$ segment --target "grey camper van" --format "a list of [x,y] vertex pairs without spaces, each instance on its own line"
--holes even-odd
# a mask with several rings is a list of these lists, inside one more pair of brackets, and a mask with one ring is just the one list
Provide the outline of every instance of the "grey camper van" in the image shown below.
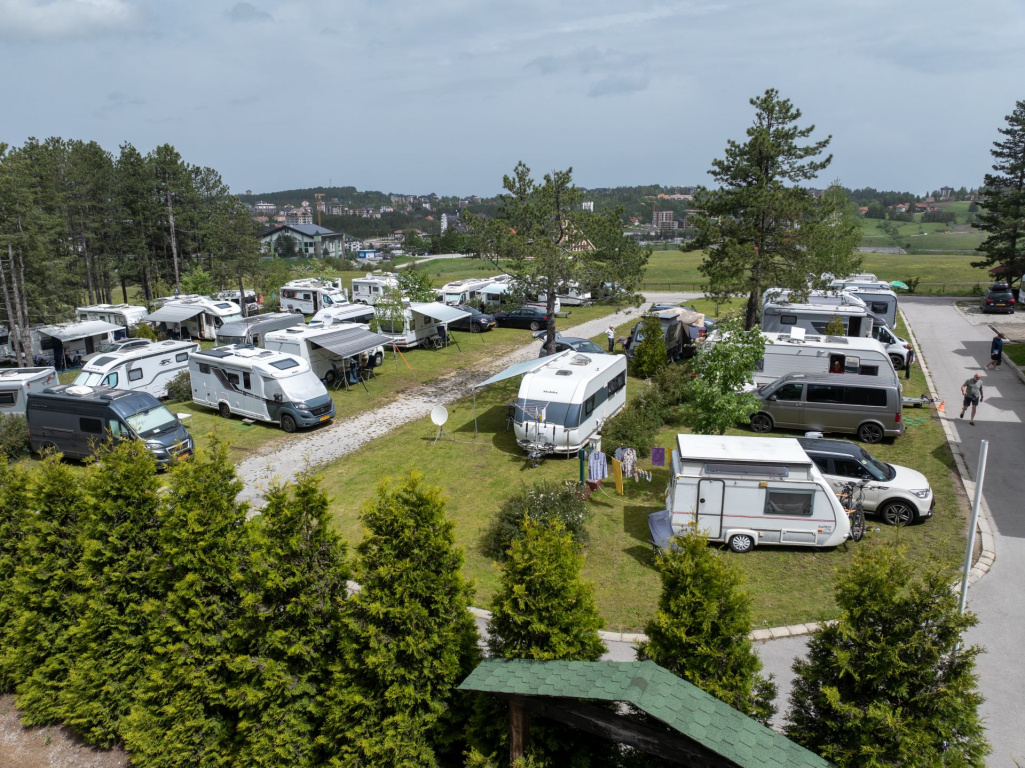
[[262,347],[266,333],[303,324],[304,319],[302,314],[286,312],[273,312],[249,317],[223,324],[217,331],[215,346],[224,346],[238,344],[251,344],[256,347]]
[[868,376],[843,373],[810,374],[792,373],[759,388],[756,393],[760,401],[760,409],[749,417],[752,431],[764,433],[777,428],[853,434],[864,443],[878,443],[885,437],[896,437],[903,434],[901,387],[895,376]]
[[31,449],[38,453],[47,449],[56,449],[69,458],[82,459],[92,456],[98,447],[110,439],[118,440],[139,439],[153,455],[158,464],[165,466],[191,456],[194,450],[193,439],[180,420],[153,396],[145,392],[117,390],[106,387],[59,385],[28,395],[26,413]]

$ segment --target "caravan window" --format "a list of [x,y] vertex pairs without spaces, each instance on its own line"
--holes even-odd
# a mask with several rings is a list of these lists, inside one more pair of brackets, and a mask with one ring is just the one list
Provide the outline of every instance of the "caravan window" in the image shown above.
[[884,315],[888,312],[888,307],[887,303],[883,302],[871,302],[869,306],[872,312],[877,314]]
[[574,404],[540,401],[521,398],[516,399],[514,421],[517,423],[534,422],[571,428],[579,427],[580,417],[580,404]]
[[206,364],[199,364],[199,370],[201,374],[211,374],[211,367]]
[[143,379],[143,373],[142,369],[136,368],[138,369],[128,369],[128,381],[137,381]]
[[236,387],[240,385],[241,380],[238,373],[230,373],[232,372],[225,372],[226,377],[231,384]]
[[877,376],[879,370],[878,366],[862,365],[858,371],[859,375],[872,376]]
[[798,320],[796,315],[790,314],[785,314],[780,316],[780,321],[781,325],[788,325],[792,326],[797,324]]
[[608,396],[610,397],[625,387],[626,373],[619,373],[608,385]]
[[594,411],[595,405],[595,396],[593,395],[584,401],[584,412],[585,416],[590,415]]
[[176,362],[184,362],[188,360],[189,355],[186,351],[182,353],[178,353],[175,358]]
[[5,391],[0,393],[0,406],[14,405],[16,401],[16,391]]
[[243,372],[243,387],[246,389],[251,389],[251,376],[249,372]]
[[775,490],[770,489],[766,490],[766,499],[764,513],[768,515],[803,516],[808,518],[812,515],[813,507],[814,491]]
[[282,370],[290,369],[299,365],[299,362],[291,358],[287,358],[270,363],[271,366],[277,369]]

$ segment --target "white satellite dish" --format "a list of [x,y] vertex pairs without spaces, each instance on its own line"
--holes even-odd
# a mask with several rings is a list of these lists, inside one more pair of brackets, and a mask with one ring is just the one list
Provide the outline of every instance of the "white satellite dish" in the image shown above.
[[439,405],[432,408],[430,415],[432,421],[438,428],[438,432],[433,443],[436,444],[441,435],[445,434],[443,426],[447,421],[449,415],[447,410],[443,405]]

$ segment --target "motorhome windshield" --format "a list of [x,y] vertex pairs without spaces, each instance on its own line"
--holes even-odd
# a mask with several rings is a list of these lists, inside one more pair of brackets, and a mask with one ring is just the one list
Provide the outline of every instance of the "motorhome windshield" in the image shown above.
[[131,415],[126,418],[129,425],[141,439],[155,435],[168,430],[176,428],[178,421],[162,404],[150,409]]
[[217,339],[217,343],[220,345],[228,345],[243,344],[247,341],[244,336],[227,336],[218,334]]
[[105,375],[104,373],[86,372],[82,372],[78,374],[73,383],[77,386],[98,386]]
[[266,380],[266,391],[273,397],[279,393],[285,401],[294,402],[302,402],[320,397],[324,394],[324,387],[312,372],[311,374],[282,379]]

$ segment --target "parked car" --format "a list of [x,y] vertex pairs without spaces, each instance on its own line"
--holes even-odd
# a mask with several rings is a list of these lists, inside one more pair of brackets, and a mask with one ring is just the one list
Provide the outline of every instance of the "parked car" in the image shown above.
[[1013,314],[1015,310],[1015,298],[1007,283],[999,282],[991,285],[980,301],[980,310],[984,313],[996,313],[1000,312]]
[[116,352],[121,352],[141,348],[151,344],[151,340],[146,338],[121,338],[104,345],[100,350],[83,357],[83,362],[88,362],[101,355]]
[[449,329],[480,333],[494,328],[497,324],[493,315],[482,312],[475,308],[468,305],[455,305],[455,308],[469,313],[469,315],[448,323]]
[[856,444],[847,441],[817,438],[797,438],[799,442],[809,456],[817,465],[827,481],[838,491],[848,482],[865,481],[863,506],[866,512],[878,514],[888,525],[906,525],[921,521],[931,516],[934,505],[934,496],[927,478],[921,473],[910,468],[889,464],[878,459]]
[[[567,337],[557,336],[555,344],[555,354],[571,349],[577,352],[587,354],[607,354],[607,350],[602,348],[590,340],[579,337]],[[542,345],[540,350],[539,357],[544,357],[550,354],[542,339]]]
[[495,313],[494,318],[499,327],[525,328],[532,330],[539,330],[546,325],[548,320],[546,310],[537,307],[525,306],[505,312]]

